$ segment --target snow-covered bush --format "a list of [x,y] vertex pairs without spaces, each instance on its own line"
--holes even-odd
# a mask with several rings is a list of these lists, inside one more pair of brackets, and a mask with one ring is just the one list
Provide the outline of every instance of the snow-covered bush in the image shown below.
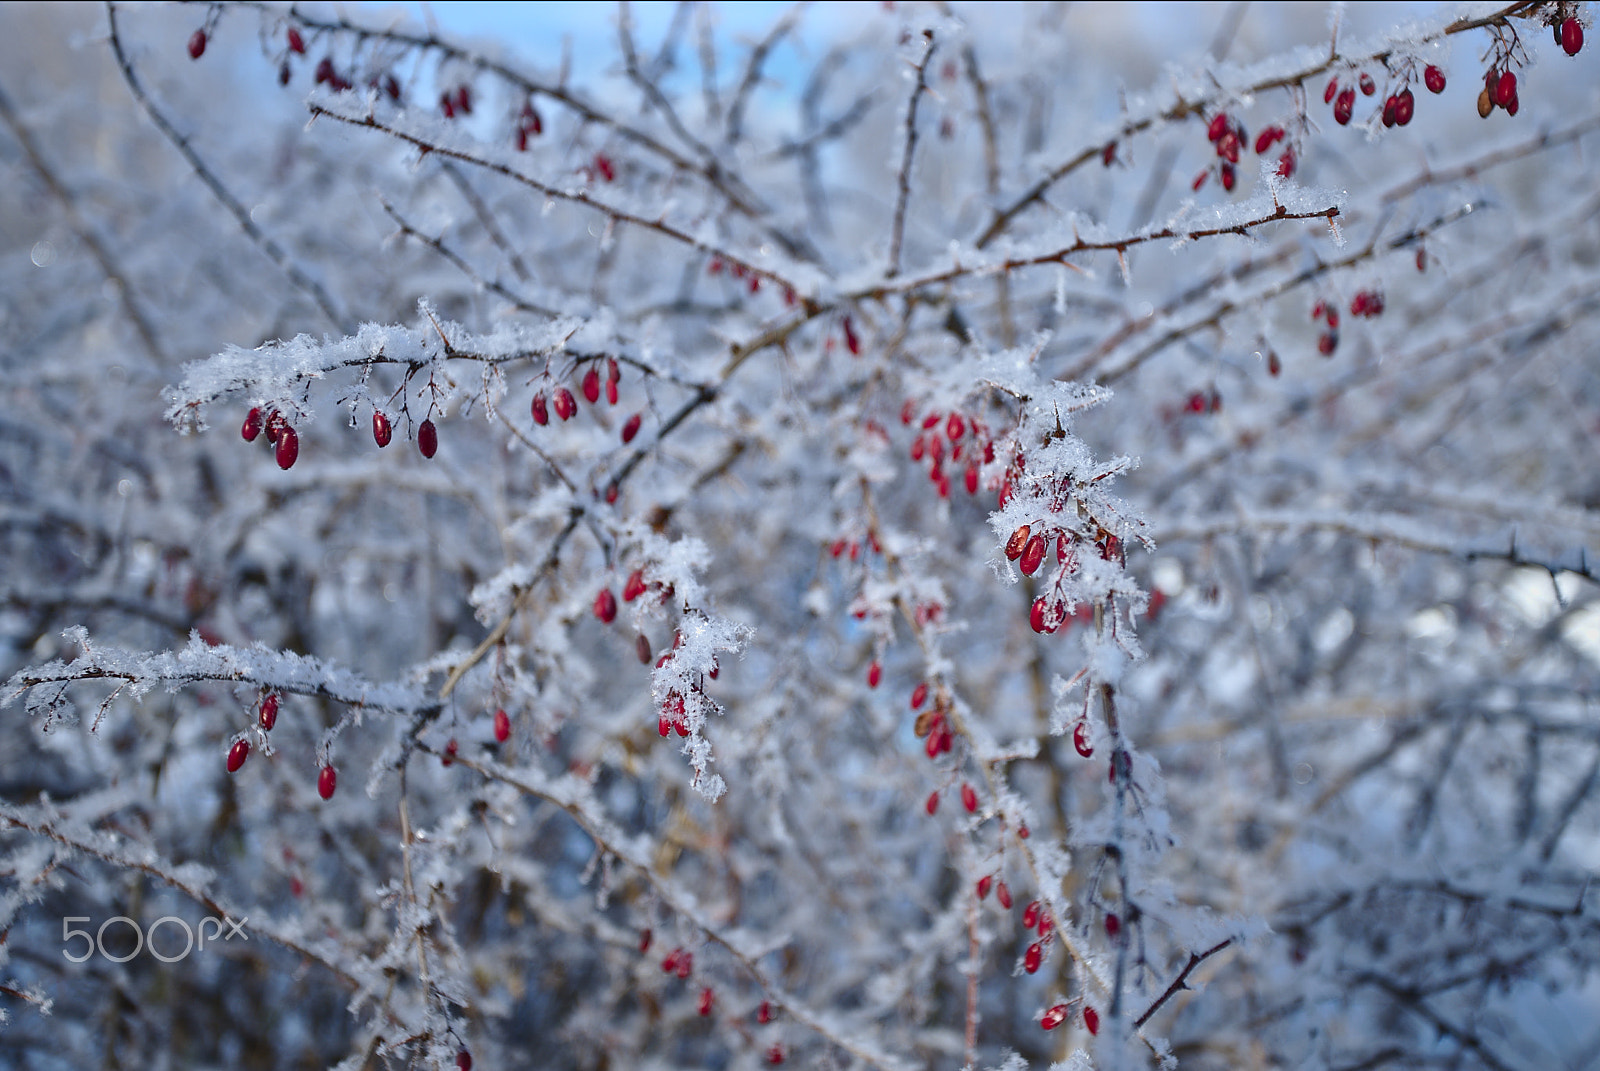
[[624,5],[606,56],[575,55],[552,38],[525,52],[367,8],[243,4],[0,9],[0,88],[3,569],[0,573],[0,1047],[9,1066],[674,1067],[1576,1067],[1593,1058],[1600,915],[1587,883],[1600,862],[1600,618],[1593,544],[1600,531],[1600,92],[1584,3],[1469,4],[1388,26],[1397,10],[884,4],[779,8],[756,39],[729,33],[714,6],[682,4],[649,33]]

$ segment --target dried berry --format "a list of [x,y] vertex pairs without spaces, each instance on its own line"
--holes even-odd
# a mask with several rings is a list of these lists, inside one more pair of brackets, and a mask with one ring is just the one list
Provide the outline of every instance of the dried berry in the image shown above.
[[1477,110],[1481,118],[1487,118],[1492,111],[1494,106],[1489,90],[1485,89],[1480,91],[1477,102]]
[[641,664],[649,664],[652,659],[653,652],[648,637],[642,633],[636,635],[636,656]]
[[511,729],[509,717],[503,708],[497,708],[493,718],[493,730],[496,741],[502,744],[508,740]]
[[374,411],[372,419],[372,430],[374,439],[378,447],[382,448],[387,446],[392,438],[392,427],[386,415],[380,411]]
[[337,783],[337,775],[335,769],[330,765],[325,765],[320,771],[318,779],[318,791],[320,796],[324,801],[329,799],[335,794]]
[[417,438],[418,449],[424,458],[430,459],[435,456],[438,446],[437,430],[431,420],[424,420],[418,429]]
[[239,739],[231,747],[227,756],[227,769],[230,774],[238,771],[244,763],[250,750],[250,746],[247,740]]

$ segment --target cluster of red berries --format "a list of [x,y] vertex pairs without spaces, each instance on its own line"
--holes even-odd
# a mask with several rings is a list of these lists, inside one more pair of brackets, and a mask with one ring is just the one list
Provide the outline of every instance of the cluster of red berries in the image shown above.
[[1327,330],[1319,337],[1318,352],[1325,357],[1331,357],[1337,348],[1339,337],[1338,333],[1339,319],[1338,310],[1328,303],[1320,300],[1314,304],[1311,314],[1313,321],[1326,320]]
[[1510,70],[1500,71],[1492,66],[1485,74],[1485,86],[1478,97],[1478,111],[1481,117],[1486,118],[1497,107],[1506,111],[1508,115],[1515,116],[1519,109],[1516,74]]
[[[1337,76],[1328,83],[1324,93],[1324,102],[1332,105],[1335,120],[1340,125],[1348,125],[1352,119],[1357,90],[1364,96],[1373,96],[1377,90],[1377,84],[1367,72],[1360,72],[1355,85],[1343,85]],[[1409,87],[1409,73],[1398,90],[1385,98],[1381,113],[1381,121],[1385,127],[1406,126],[1414,116],[1415,98]],[[1429,65],[1424,68],[1423,81],[1431,93],[1438,94],[1443,92],[1447,81],[1443,73],[1437,66]]]
[[462,115],[470,115],[472,110],[471,103],[472,99],[470,87],[463,83],[453,89],[447,89],[441,94],[439,103],[442,112],[446,119],[454,119],[458,113]]
[[1185,403],[1185,409],[1189,412],[1197,414],[1209,414],[1220,412],[1222,405],[1222,400],[1217,388],[1213,387],[1206,391],[1196,391],[1191,393]]
[[[274,692],[269,692],[262,699],[258,708],[258,725],[263,733],[270,732],[275,725],[281,698]],[[244,765],[250,751],[250,745],[248,739],[240,738],[231,745],[226,758],[226,767],[229,774],[237,773]],[[337,782],[336,770],[330,765],[324,765],[319,772],[318,791],[322,799],[327,800],[334,794]]]
[[1053,943],[1054,937],[1053,919],[1048,910],[1036,899],[1025,907],[1022,920],[1025,931],[1037,930],[1039,940],[1030,944],[1024,954],[1024,970],[1030,974],[1036,973],[1041,965],[1048,947]]
[[267,442],[274,447],[275,459],[280,468],[286,470],[293,466],[298,457],[299,450],[298,435],[294,428],[278,410],[273,410],[264,419],[260,408],[254,406],[248,412],[241,429],[241,435],[246,442],[254,442],[265,429]]
[[1351,299],[1350,312],[1352,316],[1371,318],[1381,315],[1384,310],[1384,300],[1380,291],[1361,290]]
[[1002,909],[1009,910],[1014,903],[1009,889],[1004,880],[996,882],[992,875],[985,875],[976,882],[976,895],[980,901],[986,899],[992,886],[995,892],[996,898]]
[[528,139],[542,134],[542,118],[530,99],[524,102],[522,109],[518,115],[514,138],[514,142],[518,151],[526,151]]
[[[758,275],[739,262],[724,262],[721,257],[713,256],[707,266],[707,274],[714,276],[721,276],[725,270],[730,278],[737,281],[743,281],[750,294],[759,293],[761,280]],[[856,353],[860,351],[858,340],[851,352]],[[793,304],[792,291],[788,291],[789,303]]]
[[[615,406],[619,397],[620,368],[615,358],[607,357],[606,362],[606,376],[603,386],[600,377],[598,362],[591,362],[580,379],[580,389],[584,399],[592,405],[597,404],[603,389],[608,404]],[[540,426],[549,425],[551,408],[561,421],[570,420],[577,412],[576,398],[566,386],[557,386],[548,400],[544,391],[536,391],[531,402],[531,415],[534,423]],[[639,431],[643,413],[634,413],[626,420],[621,430],[621,439],[624,444],[630,443]]]
[[[1032,575],[1042,566],[1050,545],[1054,541],[1057,562],[1060,567],[1056,577],[1054,593],[1039,596],[1030,607],[1030,626],[1039,634],[1053,634],[1070,620],[1092,619],[1092,608],[1083,606],[1069,619],[1065,600],[1060,593],[1061,585],[1076,569],[1079,538],[1075,533],[1039,525],[1036,531],[1032,525],[1024,524],[1013,531],[1006,544],[1005,551],[1008,560],[1017,562],[1024,575]],[[1099,528],[1094,545],[1097,553],[1105,560],[1120,558],[1122,551],[1121,539],[1111,533]]]
[[[924,751],[930,760],[936,759],[939,755],[948,753],[953,749],[955,738],[946,713],[945,699],[942,695],[936,698],[933,706],[923,710],[929,695],[929,685],[925,682],[920,682],[913,691],[910,700],[911,709],[918,712],[913,727],[915,738],[925,741]],[[936,812],[938,805],[938,791],[929,797],[926,809],[930,815]],[[968,807],[969,812],[976,810],[976,798],[974,793],[972,806]]]
[[[979,487],[979,466],[994,460],[994,443],[988,428],[976,417],[953,411],[947,415],[931,411],[921,418],[919,432],[910,447],[910,457],[916,462],[928,461],[930,481],[937,487],[940,497],[948,498],[950,494],[950,480],[944,466],[947,454],[946,443],[948,439],[948,459],[952,467],[963,467],[963,484],[969,494],[975,494]],[[902,423],[909,426],[917,420],[915,402],[907,400],[901,411]]]
[[[1236,184],[1236,168],[1242,149],[1248,142],[1247,131],[1241,122],[1225,113],[1219,113],[1208,123],[1207,138],[1213,143],[1219,162],[1215,166],[1224,190],[1231,192]],[[1193,183],[1193,189],[1198,191],[1212,172],[1213,168],[1209,167],[1198,174]]]

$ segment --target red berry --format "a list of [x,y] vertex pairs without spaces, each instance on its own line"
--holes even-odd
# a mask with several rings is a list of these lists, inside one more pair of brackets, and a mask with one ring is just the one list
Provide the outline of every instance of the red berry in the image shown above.
[[784,1061],[785,1056],[783,1048],[780,1044],[774,1043],[769,1049],[766,1054],[766,1059],[769,1064],[774,1065],[781,1065]]
[[1095,1009],[1086,1005],[1083,1012],[1084,1023],[1091,1035],[1097,1035],[1099,1027],[1099,1016]]
[[1319,353],[1326,357],[1333,355],[1338,343],[1338,336],[1336,332],[1325,332],[1319,339],[1318,346]]
[[596,596],[593,605],[594,615],[604,623],[609,624],[615,619],[617,612],[617,605],[615,597],[608,588],[602,588]]
[[1284,130],[1277,126],[1268,126],[1261,131],[1256,140],[1254,148],[1257,155],[1264,155],[1276,141],[1285,136]]
[[1080,756],[1086,758],[1091,757],[1093,753],[1093,748],[1089,738],[1089,730],[1086,722],[1079,722],[1073,732],[1073,741],[1075,749]]
[[287,40],[290,51],[300,54],[304,54],[305,50],[305,44],[302,36],[297,28],[290,26],[287,31]]
[[458,742],[455,738],[451,738],[448,742],[441,757],[441,762],[443,766],[448,767],[452,765],[454,760],[458,753],[459,747]]
[[391,74],[385,74],[383,81],[383,88],[386,94],[394,101],[398,102],[400,98],[401,94],[400,86],[396,78]]
[[713,991],[711,987],[706,987],[702,989],[698,1002],[698,1011],[701,1016],[710,1016],[713,1007],[714,997]]
[[911,710],[919,709],[925,703],[928,693],[928,684],[925,682],[920,682],[915,688],[911,696],[910,702]]
[[1292,177],[1297,165],[1297,158],[1292,147],[1288,147],[1280,158],[1276,172],[1278,176],[1285,178]]
[[263,731],[270,732],[275,724],[279,706],[279,697],[274,693],[269,693],[261,700],[258,716],[258,724]]
[[503,708],[497,708],[493,718],[493,730],[496,741],[500,743],[506,742],[510,736],[511,727],[508,715]]
[[1042,961],[1042,944],[1037,941],[1028,946],[1024,959],[1024,967],[1026,972],[1030,974],[1036,973]]
[[230,774],[238,771],[244,763],[250,750],[250,746],[247,740],[239,739],[231,747],[227,756],[227,769]]
[[198,60],[204,53],[208,39],[204,29],[197,29],[191,36],[187,45],[188,53],[192,60]]
[[1419,247],[1417,251],[1415,261],[1418,272],[1425,272],[1427,263],[1427,255],[1424,248]]
[[931,816],[936,814],[939,804],[939,792],[936,790],[929,795],[925,804],[926,813]]
[[605,182],[615,181],[616,173],[614,164],[608,156],[602,153],[595,156],[593,165]]
[[772,1013],[769,1001],[763,1000],[758,1008],[757,1015],[757,1022],[764,1025],[772,1020]]
[[435,456],[438,446],[437,430],[431,420],[424,420],[418,430],[417,439],[418,448],[424,458],[430,459]]
[[961,797],[963,805],[969,813],[976,813],[978,802],[976,792],[969,783],[963,783],[961,789]]
[[1515,116],[1519,110],[1519,101],[1517,95],[1513,94],[1508,102],[1504,106],[1506,113],[1511,116]]
[[1218,142],[1229,130],[1228,118],[1226,113],[1218,113],[1209,123],[1207,132],[1208,140]]
[[1030,539],[1030,526],[1025,524],[1013,531],[1006,544],[1005,552],[1008,559],[1014,561],[1021,557]]
[[981,900],[985,899],[989,893],[993,880],[992,875],[986,875],[978,880],[976,887],[977,896]]
[[1351,120],[1355,98],[1355,91],[1351,89],[1346,89],[1339,93],[1334,105],[1334,115],[1336,122],[1340,125],[1347,125]]
[[954,442],[962,438],[965,431],[965,425],[961,416],[957,413],[951,412],[946,425],[946,433],[949,439]]
[[568,420],[576,413],[576,403],[571,393],[564,387],[558,387],[554,393],[554,408],[557,416],[564,421]]
[[1375,82],[1369,74],[1365,72],[1361,72],[1358,81],[1359,87],[1362,94],[1368,96],[1372,96],[1376,90]]
[[1107,913],[1104,922],[1105,931],[1109,937],[1115,938],[1118,934],[1120,930],[1120,920],[1117,914],[1113,913]]
[[1024,909],[1022,919],[1024,928],[1030,930],[1034,928],[1037,924],[1040,907],[1040,902],[1036,900],[1029,903]]
[[275,450],[276,461],[280,468],[286,470],[293,466],[298,456],[298,437],[293,427],[286,424],[282,428],[279,433]]
[[372,418],[372,429],[375,442],[381,448],[386,447],[392,439],[392,427],[386,415],[380,411],[375,411]]
[[1570,56],[1575,56],[1583,48],[1584,36],[1582,26],[1575,17],[1569,17],[1560,24],[1560,40],[1562,49]]
[[1192,183],[1192,190],[1197,191],[1201,188],[1209,177],[1210,173],[1209,169],[1198,172]]
[[1037,633],[1043,634],[1051,631],[1048,627],[1046,616],[1049,608],[1046,598],[1041,596],[1032,603],[1030,610],[1030,627]]
[[1395,98],[1395,121],[1397,125],[1404,126],[1409,124],[1414,114],[1414,96],[1408,87],[1401,91]]
[[1338,80],[1336,78],[1330,80],[1325,89],[1324,94],[1324,104],[1331,104],[1339,90]]
[[860,354],[860,342],[853,328],[851,318],[847,316],[843,318],[841,325],[847,348],[853,357]]
[[997,883],[996,888],[996,898],[1001,907],[1008,910],[1013,906],[1013,900],[1007,884],[1002,880]]
[[1031,575],[1038,569],[1044,558],[1046,547],[1045,540],[1042,534],[1034,534],[1027,542],[1020,557],[1019,564],[1022,572],[1026,575]]
[[1017,832],[1018,837],[1023,840],[1029,839],[1031,834],[1028,826],[1024,823],[1019,824]]
[[925,453],[926,447],[926,443],[923,436],[919,436],[914,440],[910,450],[910,456],[913,461],[921,461]]
[[1043,938],[1049,934],[1053,927],[1053,921],[1048,911],[1041,911],[1037,927],[1040,937]]
[[1230,192],[1233,190],[1236,183],[1236,173],[1233,164],[1225,162],[1220,166],[1220,180],[1225,191]]
[[1107,144],[1102,151],[1102,166],[1108,168],[1112,166],[1116,159],[1117,146],[1117,142],[1113,141]]
[[965,471],[964,478],[964,486],[969,494],[974,494],[977,492],[979,483],[979,472],[976,463],[968,465]]
[[1068,1004],[1057,1004],[1046,1011],[1041,1019],[1040,1026],[1046,1030],[1051,1030],[1058,1026],[1065,1021],[1069,1008]]
[[1494,100],[1496,104],[1510,111],[1510,103],[1517,97],[1517,79],[1515,73],[1505,70],[1496,81],[1493,92]]
[[1382,122],[1385,127],[1391,127],[1395,125],[1397,121],[1398,109],[1396,96],[1392,95],[1386,99],[1382,113]]
[[626,420],[621,431],[621,441],[625,444],[630,443],[636,436],[640,428],[642,413],[634,413]]
[[456,1059],[456,1063],[459,1071],[470,1071],[473,1065],[472,1056],[468,1050],[463,1049],[458,1052]]
[[867,678],[870,688],[877,688],[881,682],[882,670],[881,664],[875,660],[869,666]]
[[636,569],[631,572],[626,581],[623,590],[623,598],[625,602],[631,602],[642,594],[646,589],[642,569]]
[[538,392],[533,397],[531,405],[532,418],[536,424],[543,426],[548,423],[549,415],[545,396],[542,392]]
[[689,951],[683,951],[680,956],[676,968],[676,975],[681,979],[686,979],[692,971],[693,961],[693,953]]
[[636,655],[640,663],[648,665],[652,659],[653,652],[648,637],[642,633],[636,635]]
[[651,945],[653,938],[653,932],[651,928],[647,927],[641,931],[639,946],[639,950],[641,954],[647,953]]
[[1424,82],[1429,91],[1435,94],[1443,93],[1446,85],[1446,80],[1442,71],[1436,66],[1430,65],[1425,68],[1424,75]]
[[241,435],[246,442],[253,442],[259,436],[263,425],[263,417],[259,408],[251,408],[248,412],[241,429]]
[[330,764],[321,768],[318,779],[318,791],[321,798],[328,801],[334,794],[337,784],[337,775],[335,770]]
[[594,405],[598,400],[600,391],[600,384],[598,372],[594,367],[590,367],[585,373],[581,382],[581,389],[585,400]]
[[326,56],[319,61],[315,71],[315,84],[333,83],[338,80],[331,58]]
[[605,392],[608,404],[613,406],[617,404],[619,399],[619,392],[617,380],[608,380],[605,384]]

